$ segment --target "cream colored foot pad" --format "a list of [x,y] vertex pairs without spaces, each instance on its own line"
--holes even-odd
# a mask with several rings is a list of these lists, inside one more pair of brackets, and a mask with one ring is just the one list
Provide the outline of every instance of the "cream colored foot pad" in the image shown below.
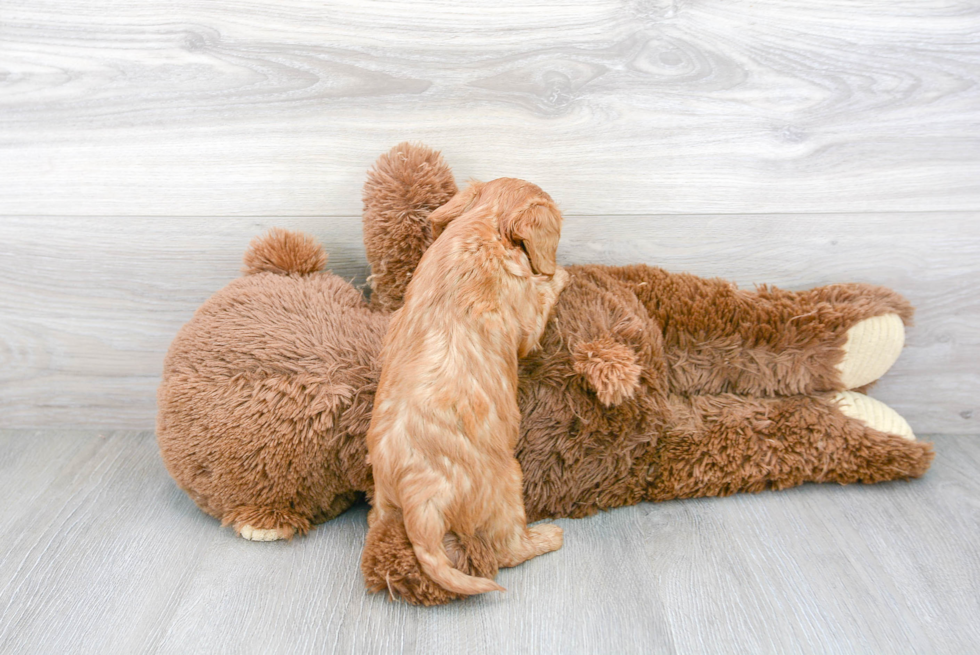
[[256,529],[249,525],[245,525],[241,529],[240,533],[243,538],[253,541],[272,541],[279,540],[284,538],[277,529]]
[[888,314],[863,320],[849,329],[844,347],[845,355],[838,367],[844,387],[850,389],[860,387],[879,379],[896,361],[904,345],[905,331],[901,318],[896,314]]
[[842,413],[851,418],[860,420],[873,429],[883,432],[897,435],[909,440],[916,440],[911,428],[904,418],[886,404],[860,393],[849,391],[837,393],[836,398]]

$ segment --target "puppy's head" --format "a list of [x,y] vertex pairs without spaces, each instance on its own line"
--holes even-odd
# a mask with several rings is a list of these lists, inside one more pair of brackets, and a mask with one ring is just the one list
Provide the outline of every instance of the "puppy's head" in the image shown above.
[[503,178],[489,183],[483,193],[495,192],[499,200],[498,211],[501,236],[509,246],[522,249],[528,257],[532,271],[538,275],[554,275],[556,271],[556,253],[561,230],[562,216],[554,202],[549,195],[535,185],[517,179]]
[[506,247],[521,250],[526,254],[533,274],[552,276],[556,271],[556,252],[561,230],[562,216],[551,197],[536,185],[515,178],[501,178],[487,183],[473,182],[464,190],[460,192],[448,203],[431,214],[433,236],[438,237],[449,222],[470,211],[486,208],[498,217],[499,232]]

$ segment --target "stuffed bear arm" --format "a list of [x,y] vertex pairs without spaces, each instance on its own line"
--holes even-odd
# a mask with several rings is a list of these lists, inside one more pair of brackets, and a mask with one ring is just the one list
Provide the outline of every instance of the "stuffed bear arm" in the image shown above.
[[634,397],[644,378],[656,374],[657,366],[649,365],[660,333],[643,306],[625,286],[586,267],[570,266],[571,281],[563,293],[563,299],[551,320],[546,339],[560,332],[575,371],[604,406],[613,407]]

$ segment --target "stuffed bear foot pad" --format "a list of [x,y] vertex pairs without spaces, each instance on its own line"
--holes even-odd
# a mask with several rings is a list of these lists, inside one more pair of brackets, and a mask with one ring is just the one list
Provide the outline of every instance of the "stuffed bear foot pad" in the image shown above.
[[888,371],[898,358],[904,346],[905,331],[903,322],[899,314],[891,313],[862,320],[851,327],[847,333],[847,339],[843,347],[845,355],[837,367],[844,389],[855,389],[876,381]]
[[275,529],[264,529],[254,528],[250,525],[245,525],[241,527],[240,534],[242,538],[252,541],[259,541],[266,542],[287,539],[288,537],[279,530]]
[[882,402],[860,393],[849,391],[837,393],[836,399],[840,410],[845,416],[862,421],[871,428],[884,433],[896,435],[911,441],[915,441],[914,433],[905,419],[894,410]]

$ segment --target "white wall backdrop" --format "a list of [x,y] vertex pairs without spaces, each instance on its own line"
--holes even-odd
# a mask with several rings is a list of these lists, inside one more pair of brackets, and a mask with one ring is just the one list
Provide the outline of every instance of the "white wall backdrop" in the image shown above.
[[797,288],[848,280],[886,284],[907,295],[920,310],[904,355],[873,393],[905,415],[918,433],[980,433],[980,172],[980,9],[972,2],[651,0],[444,2],[134,0],[0,0],[0,427],[152,428],[156,384],[169,340],[206,297],[236,276],[247,241],[273,224],[316,233],[331,254],[331,268],[361,285],[367,272],[360,239],[360,188],[370,162],[400,140],[419,140],[442,150],[459,177],[522,176],[538,183],[557,199],[568,217],[561,250],[564,263],[649,263],[673,270]]

